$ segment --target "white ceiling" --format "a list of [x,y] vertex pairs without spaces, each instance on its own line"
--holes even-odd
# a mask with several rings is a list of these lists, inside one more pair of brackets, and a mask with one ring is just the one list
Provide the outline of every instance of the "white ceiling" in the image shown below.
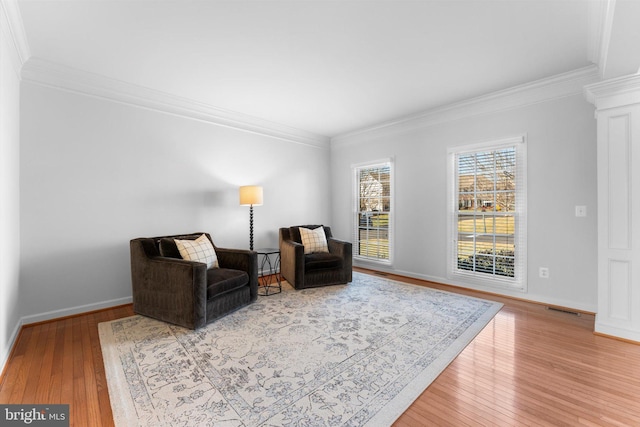
[[35,57],[197,101],[208,105],[330,137],[441,106],[576,69],[589,65],[589,2],[581,0],[473,0],[375,1],[357,0],[234,1],[153,0],[121,1],[81,0],[19,0],[19,5],[31,54]]

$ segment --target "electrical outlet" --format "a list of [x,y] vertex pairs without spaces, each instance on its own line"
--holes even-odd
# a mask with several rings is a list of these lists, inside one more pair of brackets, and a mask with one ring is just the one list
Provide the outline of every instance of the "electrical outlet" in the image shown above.
[[587,207],[585,206],[575,206],[575,216],[578,217],[586,217],[587,215]]
[[548,279],[549,277],[549,268],[544,267],[540,267],[539,270],[539,277],[544,279]]

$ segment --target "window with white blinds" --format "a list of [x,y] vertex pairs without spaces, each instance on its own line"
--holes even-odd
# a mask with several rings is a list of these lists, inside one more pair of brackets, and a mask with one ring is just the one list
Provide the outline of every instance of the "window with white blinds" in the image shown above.
[[354,257],[364,260],[386,263],[391,263],[392,255],[392,223],[393,216],[392,207],[393,203],[392,194],[392,164],[390,160],[354,166],[354,192],[355,196],[354,235]]
[[450,161],[450,214],[449,229],[453,243],[450,252],[450,273],[458,279],[472,284],[506,286],[524,289],[526,284],[526,150],[524,136],[490,143],[449,149]]

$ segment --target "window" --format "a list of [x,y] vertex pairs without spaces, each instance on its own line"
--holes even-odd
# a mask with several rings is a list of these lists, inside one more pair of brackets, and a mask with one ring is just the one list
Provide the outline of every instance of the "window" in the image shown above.
[[526,288],[526,200],[525,147],[524,136],[491,143],[462,147],[449,150],[451,183],[449,203],[451,212],[449,228],[452,238],[450,273],[461,281],[473,284],[516,287],[522,289]]
[[393,203],[392,196],[392,163],[388,160],[354,167],[355,185],[354,248],[354,256],[360,259],[385,263],[391,263],[392,253],[392,207]]

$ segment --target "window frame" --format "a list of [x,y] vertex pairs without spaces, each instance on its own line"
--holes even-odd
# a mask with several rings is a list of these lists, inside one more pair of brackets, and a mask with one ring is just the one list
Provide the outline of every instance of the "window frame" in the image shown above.
[[[494,288],[517,290],[526,292],[527,287],[527,154],[526,134],[502,139],[462,145],[448,148],[447,153],[448,158],[447,177],[448,184],[447,197],[448,222],[447,226],[448,246],[447,277],[460,284],[481,289]],[[514,221],[514,278],[476,271],[471,271],[458,268],[458,217],[461,212],[458,207],[459,176],[458,169],[458,156],[462,155],[496,151],[511,147],[515,147],[516,171]],[[492,216],[500,216],[493,212]],[[474,248],[474,255],[478,250]]]
[[[352,238],[354,247],[353,256],[355,261],[390,267],[393,265],[394,252],[395,218],[394,164],[393,158],[386,158],[378,160],[355,164],[351,165],[353,178],[352,185],[353,212],[352,219]],[[389,218],[387,227],[389,252],[388,259],[373,257],[360,254],[359,238],[360,220],[360,185],[359,172],[363,169],[379,167],[385,167],[389,167],[389,210],[384,212],[388,214]]]

